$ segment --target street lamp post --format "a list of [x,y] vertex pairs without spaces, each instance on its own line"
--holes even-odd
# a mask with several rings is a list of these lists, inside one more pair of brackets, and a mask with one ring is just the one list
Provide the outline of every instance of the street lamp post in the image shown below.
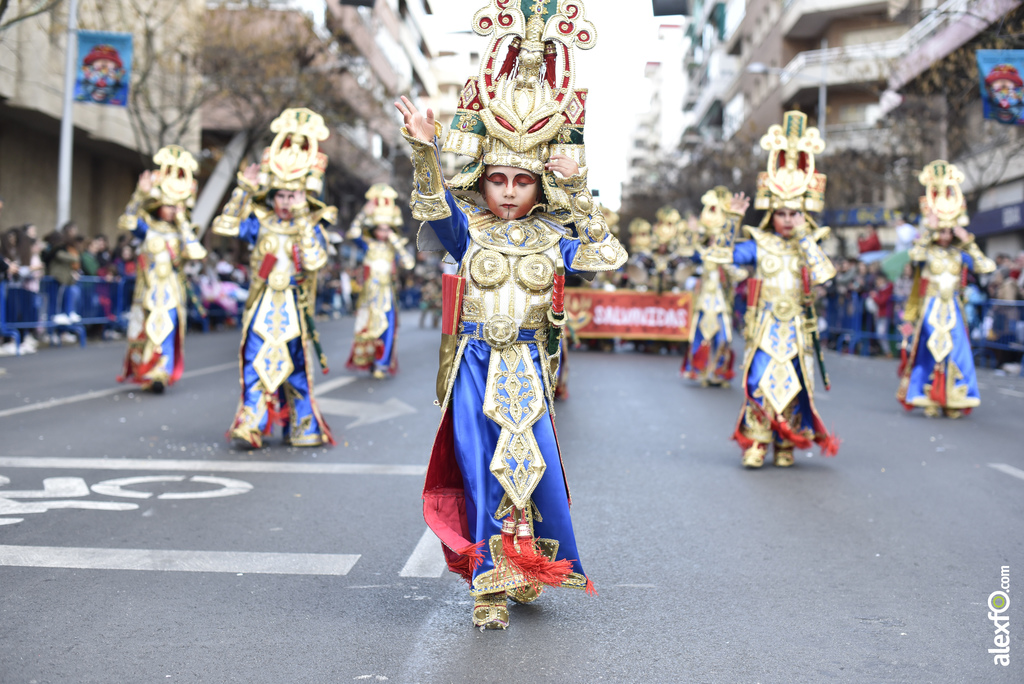
[[73,149],[73,112],[74,88],[76,77],[77,35],[77,20],[78,0],[70,0],[67,31],[64,89],[64,94],[60,134],[57,209],[57,231],[70,219]]

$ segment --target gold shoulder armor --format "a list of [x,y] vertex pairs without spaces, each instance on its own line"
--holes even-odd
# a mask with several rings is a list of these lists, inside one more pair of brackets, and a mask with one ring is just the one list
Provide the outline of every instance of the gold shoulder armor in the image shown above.
[[972,235],[972,240],[963,246],[963,251],[969,255],[973,261],[973,272],[978,275],[990,273],[996,271],[996,265],[994,261],[985,255],[974,240]]

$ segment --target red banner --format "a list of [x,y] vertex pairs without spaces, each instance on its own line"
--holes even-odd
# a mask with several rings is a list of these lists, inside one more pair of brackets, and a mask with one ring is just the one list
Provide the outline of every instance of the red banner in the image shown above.
[[565,310],[570,330],[580,338],[613,338],[676,341],[688,341],[692,307],[691,293],[687,292],[662,294],[624,290],[610,291],[582,288],[565,288]]

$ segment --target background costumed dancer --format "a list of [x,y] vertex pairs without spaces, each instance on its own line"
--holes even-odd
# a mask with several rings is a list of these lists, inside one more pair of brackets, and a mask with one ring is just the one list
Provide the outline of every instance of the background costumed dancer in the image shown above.
[[[419,233],[419,248],[445,250],[459,263],[458,275],[444,275],[441,361],[436,391],[443,415],[433,446],[424,492],[424,516],[441,541],[450,569],[468,580],[474,600],[473,624],[482,628],[506,628],[510,619],[506,600],[532,602],[546,585],[593,590],[580,562],[569,511],[569,497],[551,412],[554,373],[559,361],[555,327],[563,323],[561,267],[566,274],[616,269],[625,262],[626,252],[609,232],[586,184],[583,120],[586,91],[574,88],[572,47],[591,48],[596,36],[580,2],[543,3],[523,2],[502,8],[493,0],[473,17],[476,33],[492,37],[478,77],[467,81],[444,147],[474,159],[447,184],[442,175],[435,136],[442,132],[429,109],[424,116],[405,97],[398,106],[405,118],[404,134],[414,149],[415,185],[411,203],[414,217],[425,222]],[[481,192],[486,208],[466,199],[473,191]]]
[[747,271],[720,262],[726,259],[731,260],[731,254],[721,246],[734,243],[735,233],[742,217],[732,212],[732,195],[726,187],[720,185],[702,196],[703,208],[696,232],[703,232],[703,240],[694,247],[704,263],[694,295],[694,314],[690,328],[689,349],[680,370],[691,380],[699,380],[702,386],[714,385],[727,387],[734,376],[734,353],[732,347],[732,320],[735,285],[747,276]]
[[[752,239],[733,246],[731,260],[736,265],[753,265],[756,274],[748,283],[748,305],[745,323],[746,349],[743,370],[744,401],[733,436],[744,450],[742,464],[750,469],[762,467],[768,447],[774,442],[774,465],[781,467],[793,466],[793,448],[805,449],[816,443],[827,457],[837,454],[840,440],[827,430],[814,404],[814,365],[820,367],[827,390],[829,383],[823,362],[814,309],[814,288],[835,276],[835,268],[818,243],[829,233],[828,227],[818,227],[810,213],[823,210],[826,176],[816,172],[815,156],[825,149],[817,129],[806,125],[806,114],[793,111],[784,113],[783,125],[772,125],[759,143],[769,154],[767,171],[759,174],[755,208],[766,212],[759,227],[743,226]],[[740,194],[730,208],[734,214],[743,214],[749,203]],[[714,250],[705,258],[706,263],[725,262],[720,250]]]
[[[958,418],[980,404],[976,374],[962,301],[968,271],[978,274],[992,273],[996,267],[995,263],[984,255],[966,228],[969,223],[960,184],[965,178],[955,166],[938,159],[927,165],[918,178],[927,190],[920,201],[921,213],[925,220],[925,235],[908,251],[914,272],[913,288],[904,313],[904,341],[897,398],[907,410],[922,406],[926,416],[936,417],[942,413],[951,418]],[[912,329],[912,342],[908,344],[907,337]]]
[[175,144],[159,149],[153,160],[161,169],[141,173],[135,192],[118,222],[120,228],[131,232],[142,241],[137,259],[136,280],[127,329],[128,348],[119,382],[130,380],[158,393],[178,380],[184,369],[183,348],[187,325],[188,286],[181,269],[186,260],[203,260],[207,251],[198,243],[189,216],[195,185],[193,174],[198,168],[197,162],[189,152]]
[[229,434],[233,439],[257,448],[277,423],[283,426],[286,443],[296,446],[314,446],[334,441],[313,397],[313,367],[308,357],[310,341],[314,343],[323,372],[328,372],[313,319],[316,296],[316,274],[327,263],[326,243],[319,224],[335,222],[337,210],[318,201],[328,160],[317,145],[329,135],[321,116],[305,108],[286,110],[271,123],[271,131],[277,133],[270,147],[265,149],[261,165],[251,165],[238,176],[238,184],[223,212],[213,223],[214,233],[241,238],[251,245],[251,285],[242,320],[243,332],[240,351],[241,397]]
[[397,192],[387,184],[379,183],[372,186],[366,194],[367,204],[355,219],[346,237],[351,240],[364,252],[363,267],[364,277],[362,290],[357,305],[354,340],[347,367],[352,370],[373,370],[373,377],[380,379],[398,372],[396,343],[398,325],[397,312],[396,263],[406,270],[411,270],[415,265],[415,259],[406,249],[407,239],[395,232],[403,225],[401,212],[395,203]]

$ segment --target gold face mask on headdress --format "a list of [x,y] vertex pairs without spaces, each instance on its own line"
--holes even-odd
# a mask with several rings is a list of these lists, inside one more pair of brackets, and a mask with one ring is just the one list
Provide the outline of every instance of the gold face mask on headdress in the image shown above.
[[659,209],[656,213],[656,222],[653,228],[653,234],[655,241],[656,247],[666,246],[671,247],[675,242],[681,226],[681,216],[675,208],[666,206]]
[[154,155],[153,160],[155,164],[159,165],[159,181],[150,193],[150,205],[188,206],[192,205],[194,186],[194,172],[198,170],[198,163],[190,152],[177,145],[169,145],[162,148]]
[[448,184],[454,190],[472,190],[486,165],[509,166],[526,170],[541,176],[549,208],[564,208],[568,199],[545,170],[545,164],[553,153],[572,157],[581,167],[586,165],[583,130],[587,90],[575,88],[573,48],[590,49],[596,44],[596,33],[592,23],[586,20],[582,0],[490,0],[488,5],[474,15],[473,26],[477,34],[491,37],[488,49],[482,58],[479,76],[468,81],[462,92],[457,111],[442,150],[475,158]]
[[365,193],[365,198],[375,204],[372,212],[368,213],[367,218],[373,227],[384,225],[392,227],[397,227],[403,224],[402,214],[396,203],[398,193],[390,186],[384,183],[376,183]]
[[920,207],[922,216],[927,217],[933,212],[939,221],[934,227],[925,220],[925,225],[931,230],[939,231],[959,226],[967,226],[969,222],[966,209],[966,202],[960,185],[965,178],[962,172],[954,165],[942,160],[937,160],[927,164],[919,175],[919,180],[925,187],[925,195],[920,198]]
[[651,245],[651,224],[643,218],[636,218],[631,221],[629,226],[630,238],[630,251],[634,253],[650,251]]
[[327,165],[327,156],[319,151],[319,141],[327,140],[329,133],[322,116],[306,108],[285,109],[271,124],[271,131],[276,134],[270,146],[265,148],[261,163],[259,183],[264,193],[273,190],[304,190],[311,199],[319,196],[323,189],[323,179]]
[[825,175],[816,172],[815,155],[824,151],[825,145],[817,128],[807,126],[807,115],[800,112],[790,111],[784,114],[782,125],[772,125],[760,142],[761,147],[769,152],[767,171],[759,174],[754,204],[755,209],[766,211],[765,223],[774,210],[784,208],[806,212],[820,212],[824,207]]

